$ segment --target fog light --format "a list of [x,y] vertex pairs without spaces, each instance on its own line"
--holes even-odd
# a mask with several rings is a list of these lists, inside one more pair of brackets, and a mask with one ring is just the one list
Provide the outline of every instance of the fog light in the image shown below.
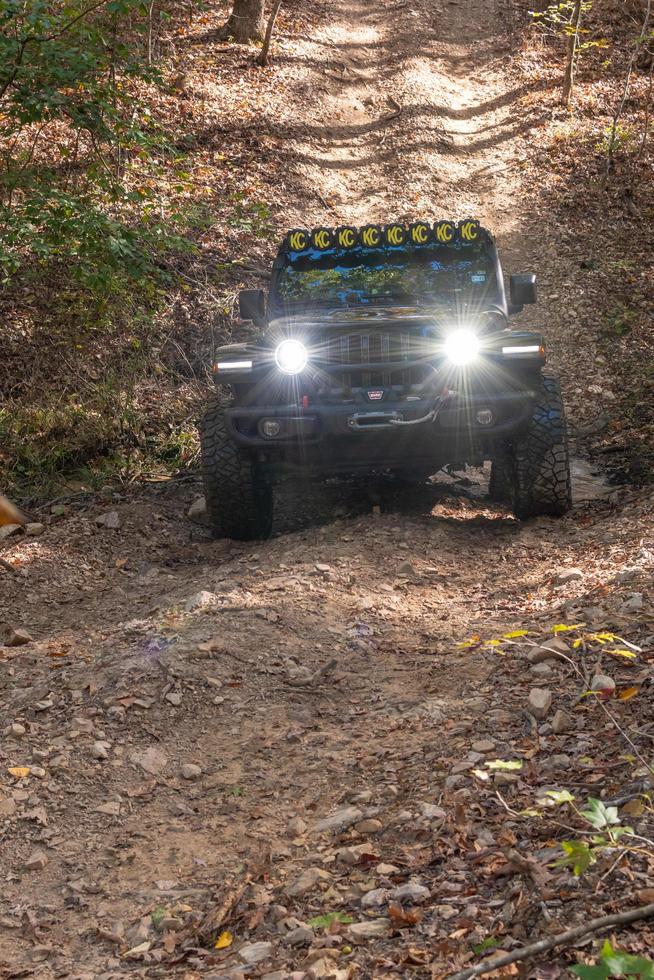
[[476,417],[477,423],[482,426],[487,426],[492,424],[494,420],[494,413],[488,408],[477,410]]
[[259,427],[262,435],[267,438],[274,438],[280,435],[281,429],[281,423],[275,420],[268,419],[261,422]]

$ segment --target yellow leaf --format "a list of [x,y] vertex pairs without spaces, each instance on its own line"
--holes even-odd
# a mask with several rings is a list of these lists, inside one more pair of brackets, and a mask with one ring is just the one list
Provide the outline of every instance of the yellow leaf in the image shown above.
[[457,642],[456,646],[461,649],[470,647],[480,642],[480,636],[474,636],[469,639],[458,643]]
[[485,641],[485,646],[496,647],[501,645],[501,640],[499,639],[490,639],[492,640]]
[[223,949],[227,948],[231,946],[233,942],[233,937],[232,933],[227,930],[221,932],[218,938],[215,943],[215,949]]
[[22,766],[24,767],[10,767],[8,770],[9,773],[17,779],[21,779],[27,777],[30,773],[31,770],[30,767]]
[[622,689],[617,695],[618,700],[625,701],[629,700],[637,695],[638,695],[640,689],[636,686],[633,686]]
[[503,639],[510,639],[522,637],[528,635],[529,631],[527,630],[516,630],[503,634]]
[[587,624],[581,623],[572,625],[564,624],[557,624],[552,627],[552,632],[556,633],[577,630],[584,627]]
[[603,652],[612,655],[623,657],[629,659],[633,659],[637,656],[634,652],[627,649],[621,648],[614,648]]

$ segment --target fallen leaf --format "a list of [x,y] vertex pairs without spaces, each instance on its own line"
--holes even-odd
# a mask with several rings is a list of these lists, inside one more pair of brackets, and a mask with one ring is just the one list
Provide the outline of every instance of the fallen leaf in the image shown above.
[[231,932],[227,930],[223,930],[220,934],[214,945],[214,948],[219,949],[223,949],[227,948],[231,946],[233,942],[233,936]]
[[397,929],[409,926],[413,926],[420,922],[422,918],[422,912],[418,909],[405,910],[399,905],[395,903],[391,903],[388,908],[388,913],[393,927]]
[[25,778],[29,775],[31,771],[30,767],[22,766],[24,767],[9,767],[8,771],[14,778],[19,779]]
[[632,686],[619,690],[617,694],[617,699],[621,701],[625,701],[629,700],[639,694],[640,688],[636,686]]

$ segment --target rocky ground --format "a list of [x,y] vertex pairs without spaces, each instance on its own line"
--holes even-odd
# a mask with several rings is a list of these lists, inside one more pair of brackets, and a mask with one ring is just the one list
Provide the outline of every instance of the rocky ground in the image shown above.
[[[195,474],[99,496],[73,495],[30,513],[31,525],[0,542],[0,726],[0,976],[103,978],[137,976],[305,978],[448,977],[496,950],[508,951],[599,916],[653,901],[649,787],[652,739],[654,495],[608,484],[578,456],[575,509],[565,518],[520,522],[485,499],[487,473],[445,475],[409,496],[390,487],[286,488],[278,535],[266,543],[211,542],[203,525],[186,516],[201,491]],[[431,9],[390,1],[374,6],[338,4],[296,53],[307,73],[298,96],[317,98],[294,147],[307,185],[320,186],[331,221],[383,218],[402,209],[482,217],[498,230],[509,268],[531,264],[546,274],[545,302],[553,364],[562,368],[574,428],[587,423],[611,380],[590,346],[573,356],[566,308],[557,306],[564,277],[556,241],[547,231],[523,244],[521,167],[540,111],[513,77],[497,10],[479,0]],[[631,834],[595,846],[584,874],[558,864],[566,840],[592,842],[583,816],[589,797],[605,801],[604,826],[631,826]],[[529,960],[521,975],[555,979],[597,950],[596,936],[586,936],[576,946]],[[601,934],[635,953],[652,950],[652,930],[640,923]],[[309,56],[327,45],[344,53],[342,77],[314,80],[324,63]],[[582,378],[592,368],[599,393],[591,405]],[[373,124],[381,105],[391,106],[387,121]]]

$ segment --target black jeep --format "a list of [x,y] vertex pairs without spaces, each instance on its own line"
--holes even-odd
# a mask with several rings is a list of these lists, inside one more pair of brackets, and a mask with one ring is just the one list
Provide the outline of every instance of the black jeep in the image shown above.
[[208,516],[215,536],[247,540],[269,536],[273,519],[273,489],[280,476],[293,472],[316,477],[390,472],[410,481],[422,481],[446,464],[477,466],[491,459],[490,498],[508,504],[518,517],[564,514],[571,506],[569,462],[564,412],[558,380],[544,372],[545,344],[541,333],[510,330],[507,317],[537,300],[535,275],[512,275],[508,303],[495,239],[474,220],[454,224],[447,221],[290,231],[274,260],[267,299],[262,289],[240,292],[240,316],[261,329],[256,341],[225,346],[217,350],[213,370],[216,384],[231,387],[231,402],[216,399],[201,424],[202,459]]

